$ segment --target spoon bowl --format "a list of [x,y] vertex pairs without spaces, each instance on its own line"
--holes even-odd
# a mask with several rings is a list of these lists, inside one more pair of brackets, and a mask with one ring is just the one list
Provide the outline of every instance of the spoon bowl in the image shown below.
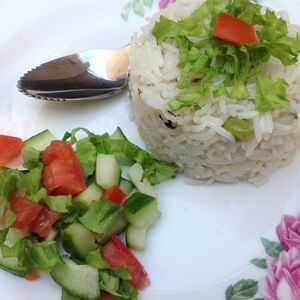
[[127,86],[129,75],[129,46],[124,47],[116,50],[94,49],[81,52],[62,57],[42,64],[23,75],[18,82],[18,87],[20,91],[26,95],[42,100],[57,101],[72,101],[95,100],[106,98],[119,93]]

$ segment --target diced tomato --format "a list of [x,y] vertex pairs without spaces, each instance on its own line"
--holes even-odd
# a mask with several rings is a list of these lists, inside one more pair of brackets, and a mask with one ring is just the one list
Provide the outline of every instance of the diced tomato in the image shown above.
[[9,163],[18,157],[21,153],[23,143],[21,139],[17,137],[5,135],[0,135],[0,165],[5,165]]
[[101,291],[101,295],[99,299],[100,300],[115,300],[115,297],[112,295],[104,291]]
[[39,279],[40,276],[39,275],[37,271],[32,269],[28,269],[30,270],[27,270],[25,275],[25,279],[30,280],[30,281]]
[[123,204],[128,196],[121,190],[119,186],[115,185],[114,185],[105,192],[102,198],[104,199],[111,200],[111,201],[120,205],[124,205]]
[[50,143],[50,144],[44,151],[42,156],[44,165],[48,165],[53,161],[57,159],[71,162],[72,164],[75,160],[77,162],[78,160],[74,151],[70,143],[66,141],[55,140]]
[[47,190],[49,194],[56,195],[63,195],[70,194],[74,195],[85,190],[86,186],[84,177],[81,168],[80,164],[72,147],[70,143],[63,141],[52,141],[50,145],[45,150],[43,153],[43,161],[45,165],[42,177],[42,184]]
[[56,221],[60,219],[61,215],[60,213],[56,212],[54,212],[44,205],[42,205],[42,208],[37,217],[30,226],[30,231],[35,233],[42,237],[46,237],[49,233],[53,225]]
[[41,181],[42,185],[46,188],[49,194],[54,195],[66,195],[70,194],[74,195],[85,190],[86,186],[85,182],[80,166],[72,164],[63,160],[57,159],[53,161],[48,165],[44,168]]
[[12,211],[16,214],[16,219],[14,223],[13,222],[12,227],[17,228],[24,231],[29,231],[30,224],[36,219],[42,208],[42,205],[40,204],[35,203],[26,199],[26,194],[25,190],[20,190],[16,192],[15,192],[10,195],[10,207]]
[[126,265],[128,271],[133,278],[130,283],[136,288],[140,290],[143,289],[149,285],[149,281],[148,276],[143,267],[136,257],[134,255],[119,238],[118,236],[114,235],[102,248],[101,252],[104,259],[106,259],[113,269],[116,269],[122,266]]
[[1,217],[1,221],[0,224],[4,226],[6,222],[7,211],[8,211],[6,207],[4,207],[3,212]]
[[251,22],[248,22],[226,13],[220,13],[217,17],[213,32],[213,35],[218,38],[234,43],[238,44],[243,43],[259,43],[254,26]]

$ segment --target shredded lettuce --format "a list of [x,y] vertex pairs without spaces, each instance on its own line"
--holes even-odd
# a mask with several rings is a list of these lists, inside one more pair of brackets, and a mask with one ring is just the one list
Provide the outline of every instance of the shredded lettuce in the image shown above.
[[[190,16],[185,19],[177,21],[170,20],[162,15],[151,31],[159,44],[168,39],[172,39],[176,42],[180,52],[178,65],[181,75],[176,86],[183,91],[168,103],[169,109],[174,112],[188,106],[192,109],[201,109],[201,99],[211,94],[215,97],[225,96],[237,99],[249,99],[250,95],[247,89],[246,84],[249,79],[256,78],[256,84],[262,82],[262,71],[261,66],[272,57],[279,59],[286,66],[295,64],[300,50],[300,35],[293,37],[288,36],[288,29],[286,21],[279,17],[268,8],[264,14],[261,6],[248,0],[208,0]],[[226,12],[239,18],[251,22],[255,25],[259,43],[249,43],[237,45],[226,42],[216,38],[212,34],[215,23],[216,17],[221,12]],[[273,87],[275,91],[269,95],[259,86],[259,91],[256,96],[256,111],[261,112],[272,111],[273,109],[289,104],[285,95],[286,88],[284,81],[272,82],[267,82],[268,87]],[[267,99],[262,101],[267,94]]]
[[110,269],[110,266],[107,261],[103,259],[101,255],[100,248],[98,248],[98,249],[90,251],[87,255],[85,259],[86,264],[87,264],[93,267],[101,270],[106,269]]
[[44,200],[47,205],[52,211],[64,213],[69,212],[68,207],[72,206],[72,196],[70,195],[59,195],[57,196],[47,196]]
[[76,145],[76,154],[81,165],[85,178],[87,178],[95,172],[95,166],[96,158],[97,154],[95,146],[90,142],[88,138],[84,138],[86,139],[79,140]]
[[[143,178],[148,178],[151,184],[157,184],[164,180],[168,178],[175,178],[178,167],[177,168],[176,164],[156,159],[153,155],[139,147],[135,145],[127,140],[117,140],[111,139],[108,133],[101,135],[97,135],[85,129],[81,128],[74,128],[71,132],[67,132],[64,136],[65,139],[69,139],[71,143],[75,144],[76,143],[81,142],[76,139],[76,134],[81,130],[88,134],[89,142],[94,145],[97,153],[112,154],[118,153],[122,153],[134,162],[138,162],[143,165],[144,173]],[[86,153],[86,157],[90,154]]]
[[118,293],[120,280],[119,278],[111,274],[112,273],[108,270],[106,271],[102,270],[100,271],[99,272],[99,279],[100,289],[110,293],[111,294],[115,296],[121,296],[122,298],[122,295]]
[[53,242],[48,242],[34,243],[27,249],[26,254],[25,262],[28,267],[35,269],[48,269],[52,267],[57,263],[62,261],[62,259],[61,259],[56,241],[51,241]]
[[277,82],[273,82],[270,78],[259,74],[256,78],[256,98],[255,109],[261,113],[267,112],[276,108],[283,107],[288,104],[289,101],[286,94],[288,86],[287,82],[282,79],[278,80]]
[[93,201],[90,206],[88,210],[78,219],[86,228],[99,235],[100,239],[104,236],[111,227],[115,220],[118,218],[122,211],[122,207],[108,200],[103,200],[99,201]]

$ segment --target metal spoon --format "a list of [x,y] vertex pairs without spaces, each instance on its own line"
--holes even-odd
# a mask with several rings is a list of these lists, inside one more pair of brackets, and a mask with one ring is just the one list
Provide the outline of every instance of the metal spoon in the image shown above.
[[59,101],[68,101],[95,100],[105,98],[117,94],[127,86],[129,70],[129,46],[124,47],[116,50],[103,50],[99,49],[89,50],[56,59],[43,64],[33,69],[22,76],[18,82],[18,89],[26,95],[42,100]]

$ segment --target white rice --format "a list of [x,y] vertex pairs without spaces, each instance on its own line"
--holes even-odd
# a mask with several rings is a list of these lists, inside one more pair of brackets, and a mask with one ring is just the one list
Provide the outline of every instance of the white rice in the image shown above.
[[[216,181],[228,182],[232,183],[241,180],[247,180],[258,185],[264,183],[271,172],[290,163],[294,157],[300,130],[300,69],[299,64],[287,67],[281,64],[279,60],[272,58],[263,67],[264,74],[275,80],[283,78],[289,83],[288,96],[290,104],[284,108],[265,113],[258,113],[255,109],[254,101],[256,90],[254,82],[249,83],[247,87],[251,95],[251,99],[243,100],[221,97],[215,99],[210,96],[201,102],[201,109],[196,111],[186,108],[174,113],[169,112],[167,103],[181,92],[175,85],[181,73],[177,67],[179,59],[179,50],[173,41],[169,40],[158,46],[151,30],[161,14],[171,19],[176,20],[188,17],[194,10],[203,4],[204,0],[179,0],[149,19],[140,36],[135,35],[132,39],[131,45],[130,62],[131,66],[129,87],[132,99],[132,110],[131,115],[148,147],[154,154],[160,158],[176,162],[185,175],[212,183]],[[242,119],[247,119],[253,124],[254,134],[251,139],[243,142],[236,142],[232,134],[223,128],[224,123],[230,116]],[[289,35],[294,36],[300,31],[297,26],[289,24]],[[162,119],[168,120],[177,126],[173,129],[168,128]],[[279,13],[282,17],[287,18],[287,13]]]

